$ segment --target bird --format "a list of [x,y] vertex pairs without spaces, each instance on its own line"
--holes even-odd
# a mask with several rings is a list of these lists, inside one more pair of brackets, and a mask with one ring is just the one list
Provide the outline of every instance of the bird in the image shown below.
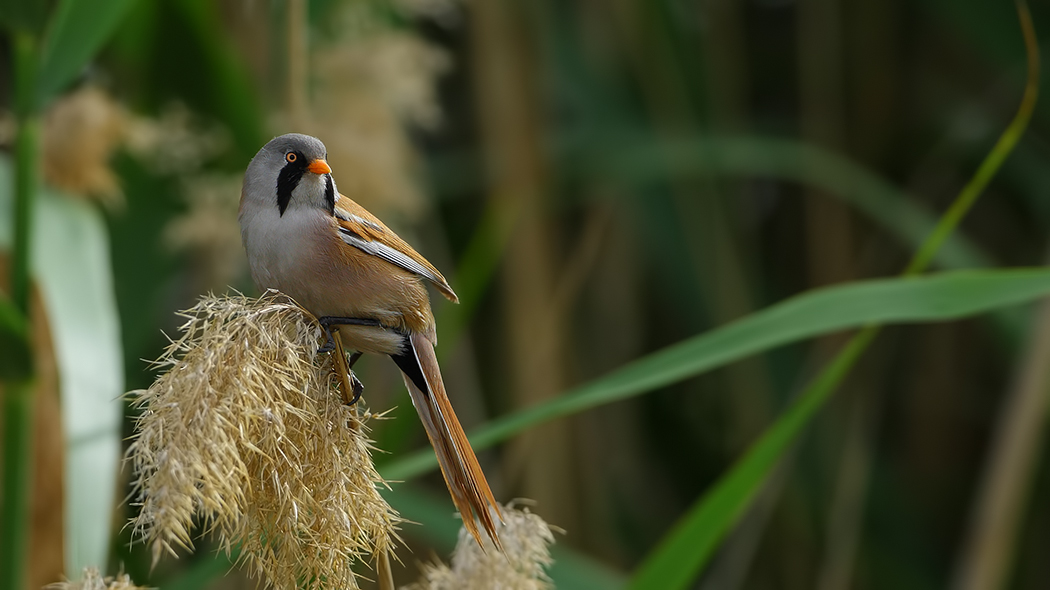
[[[253,281],[262,290],[274,289],[290,297],[318,319],[328,339],[320,351],[332,351],[338,362],[347,363],[342,346],[354,351],[347,369],[364,353],[389,356],[397,365],[432,446],[447,487],[469,533],[484,548],[475,517],[497,548],[501,548],[495,522],[503,517],[484,474],[446,393],[434,349],[438,339],[426,284],[454,303],[459,299],[444,277],[433,265],[361,205],[338,192],[322,141],[309,135],[292,133],[279,136],[266,143],[251,160],[244,175],[238,218]],[[362,385],[354,376],[352,404],[360,394]]]

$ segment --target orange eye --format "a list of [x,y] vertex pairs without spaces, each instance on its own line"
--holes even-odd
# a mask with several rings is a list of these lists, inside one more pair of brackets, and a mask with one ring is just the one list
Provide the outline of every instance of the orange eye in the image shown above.
[[291,152],[286,155],[286,158],[287,162],[292,163],[296,162],[298,158],[296,154],[297,153]]

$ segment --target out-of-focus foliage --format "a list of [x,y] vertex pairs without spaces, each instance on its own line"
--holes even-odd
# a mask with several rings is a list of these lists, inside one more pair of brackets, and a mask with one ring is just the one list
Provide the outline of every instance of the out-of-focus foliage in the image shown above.
[[[51,189],[42,191],[37,200],[32,249],[35,281],[47,314],[62,401],[61,424],[65,474],[66,565],[74,571],[102,562],[107,558],[105,547],[111,535],[112,519],[108,509],[124,495],[114,481],[119,469],[122,414],[119,392],[124,389],[119,317],[113,295],[109,244],[103,217],[90,204]],[[0,161],[0,183],[7,187],[11,181],[10,164]],[[0,231],[0,246],[6,247],[12,242],[6,223]],[[1,193],[0,209],[9,210],[9,193]]]
[[[62,0],[56,4],[55,12],[51,17],[41,54],[39,88],[40,100],[46,101],[72,81],[78,73],[96,53],[104,41],[108,39],[134,0],[109,0],[91,3]],[[28,4],[45,5],[45,1]]]
[[[180,321],[175,314],[209,290],[254,292],[244,264],[236,218],[241,173],[259,146],[277,133],[304,131],[325,140],[339,189],[385,220],[443,271],[464,301],[456,308],[436,298],[443,372],[461,420],[487,444],[525,432],[480,458],[499,498],[531,497],[535,512],[567,533],[556,537],[552,578],[563,588],[617,588],[690,508],[774,421],[845,340],[832,332],[877,320],[941,320],[887,328],[772,478],[696,584],[704,588],[936,588],[965,583],[971,516],[993,486],[987,459],[1011,425],[996,418],[1016,397],[1029,358],[1037,358],[1041,317],[1024,306],[959,321],[953,318],[1035,298],[1042,290],[989,292],[959,284],[966,276],[1004,282],[1026,273],[992,270],[899,282],[845,284],[897,274],[984,157],[1017,108],[1025,73],[1024,47],[1012,3],[883,0],[530,2],[430,0],[119,0],[93,11],[91,2],[7,3],[0,15],[11,30],[40,30],[47,15],[60,15],[53,30],[91,20],[97,29],[45,43],[40,97],[80,106],[73,114],[51,111],[58,132],[43,145],[45,182],[69,192],[110,197],[105,208],[127,389],[147,388],[156,375],[141,359],[157,359]],[[1014,154],[934,262],[941,269],[1037,266],[1045,262],[1050,221],[1050,102],[1043,100]],[[458,527],[436,477],[418,478],[432,460],[396,371],[384,358],[365,358],[356,365],[371,409],[398,408],[374,430],[387,477],[414,476],[391,492],[390,501],[410,521],[401,531],[414,551],[395,571],[402,584],[418,578],[417,562],[450,549]],[[1042,587],[1050,583],[1042,558],[1050,548],[1050,462],[1039,420],[1009,503],[1021,524],[1002,540],[1009,586]],[[123,564],[137,583],[170,588],[225,587],[228,564],[205,551],[150,567],[151,555],[126,532],[113,536],[107,573]],[[1037,33],[1050,45],[1050,9],[1032,6]],[[571,416],[540,427],[534,419]],[[772,320],[788,313],[790,330]],[[136,411],[126,407],[125,435]],[[125,505],[115,521],[135,516]]]

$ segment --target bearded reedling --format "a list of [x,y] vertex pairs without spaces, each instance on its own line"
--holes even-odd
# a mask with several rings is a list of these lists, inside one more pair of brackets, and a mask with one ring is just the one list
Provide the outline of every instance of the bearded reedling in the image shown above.
[[[424,282],[429,283],[451,301],[459,299],[438,270],[368,211],[336,190],[324,144],[313,136],[289,134],[272,139],[254,156],[245,173],[239,215],[242,237],[254,281],[260,289],[275,289],[291,297],[319,319],[329,341],[321,350],[334,350],[342,370],[346,403],[355,403],[363,388],[349,370],[362,353],[389,355],[397,364],[434,450],[450,494],[472,536],[481,544],[476,517],[496,546],[500,547],[494,519],[502,520],[501,512],[446,394],[435,353],[436,326]],[[347,363],[343,347],[356,351]]]

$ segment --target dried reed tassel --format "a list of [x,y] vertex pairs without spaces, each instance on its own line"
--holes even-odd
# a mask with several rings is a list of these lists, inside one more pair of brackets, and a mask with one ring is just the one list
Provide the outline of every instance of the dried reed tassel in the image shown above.
[[403,590],[485,590],[496,588],[503,590],[552,590],[553,585],[545,570],[553,563],[549,548],[554,542],[552,528],[539,516],[530,512],[527,507],[519,508],[512,502],[502,509],[503,521],[497,528],[504,553],[497,552],[489,539],[485,540],[485,547],[479,546],[466,526],[461,527],[457,544],[449,566],[442,563],[422,565],[422,576],[418,581]]
[[115,577],[103,577],[97,568],[89,567],[84,569],[81,577],[77,582],[70,581],[54,583],[47,586],[47,590],[146,590],[145,588],[135,585],[127,574],[121,574]]
[[373,465],[365,422],[372,415],[344,404],[333,377],[330,355],[317,355],[321,332],[312,317],[283,295],[271,292],[260,299],[208,296],[183,314],[188,320],[157,364],[167,369],[149,389],[131,392],[134,405],[142,410],[126,457],[134,469],[134,500],[141,512],[131,521],[138,538],[151,545],[155,563],[164,552],[175,556],[177,547],[192,550],[191,530],[196,514],[229,555],[237,547],[248,570],[274,588],[358,588],[353,563],[368,560],[373,564],[392,551],[400,518],[376,490],[385,484]]

